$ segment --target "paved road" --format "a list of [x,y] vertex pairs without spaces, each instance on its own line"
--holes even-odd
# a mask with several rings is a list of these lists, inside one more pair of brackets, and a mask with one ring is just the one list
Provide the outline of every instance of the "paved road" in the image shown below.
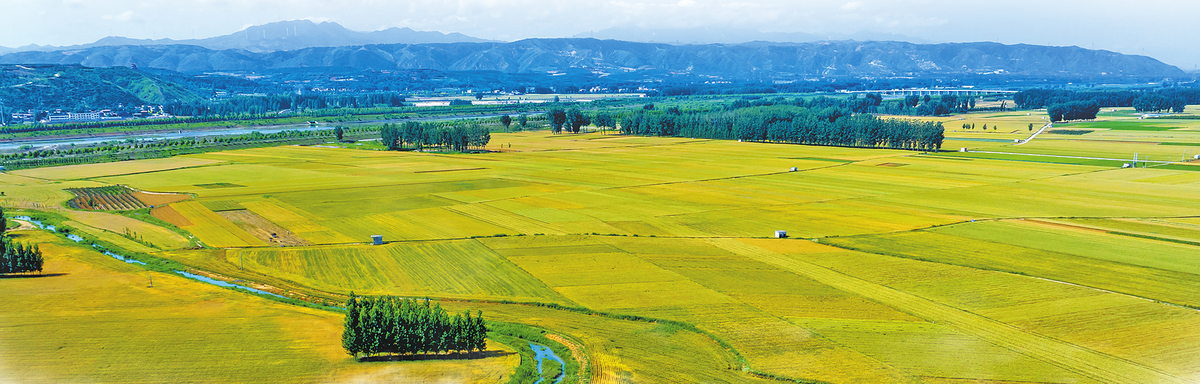
[[1053,127],[1053,122],[1049,122],[1040,129],[1040,130],[1036,132],[1028,138],[1014,145],[1022,145],[1032,140],[1042,133],[1048,129]]
[[[990,151],[985,151],[969,150],[966,152],[973,153],[1000,154],[1011,155],[1037,156],[1044,157],[1067,158],[1078,159],[1101,160],[1122,161],[1134,163],[1134,159],[1124,158],[1125,159],[1113,158],[1085,157],[1081,156],[1053,155],[1045,154],[1023,153],[1002,152]],[[1177,162],[1166,161],[1150,160],[1138,159],[1136,163],[1147,163],[1170,164],[1176,163]]]

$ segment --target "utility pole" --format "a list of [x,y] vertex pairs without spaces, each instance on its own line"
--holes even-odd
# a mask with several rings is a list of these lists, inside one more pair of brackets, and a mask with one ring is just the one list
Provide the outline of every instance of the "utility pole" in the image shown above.
[[153,281],[152,274],[148,274],[150,281],[150,287],[153,288]]

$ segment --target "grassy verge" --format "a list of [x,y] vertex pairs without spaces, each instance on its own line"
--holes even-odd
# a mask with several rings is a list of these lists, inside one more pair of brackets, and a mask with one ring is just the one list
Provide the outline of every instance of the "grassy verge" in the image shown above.
[[[522,324],[489,322],[489,328],[488,337],[503,343],[517,350],[521,357],[521,363],[508,383],[529,383],[536,382],[539,377],[545,377],[549,383],[553,383],[553,378],[559,375],[565,375],[564,382],[578,382],[581,376],[586,377],[586,372],[580,372],[579,362],[575,361],[568,347],[546,337],[547,330]],[[563,359],[566,364],[556,372],[545,369],[549,366],[558,366],[557,361],[552,364],[546,364],[549,360],[543,361],[543,371],[540,375],[537,371],[537,364],[534,358],[535,354],[530,347],[530,342],[548,346],[558,357]]]

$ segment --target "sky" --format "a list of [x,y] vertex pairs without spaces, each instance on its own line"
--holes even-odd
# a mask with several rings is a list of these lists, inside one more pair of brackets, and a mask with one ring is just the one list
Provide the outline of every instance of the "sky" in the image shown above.
[[1200,69],[1200,30],[1195,21],[1200,12],[1200,0],[1145,0],[1134,2],[1111,0],[1015,0],[995,1],[961,0],[599,0],[223,0],[0,0],[0,46],[15,47],[31,44],[60,46],[89,43],[106,36],[185,39],[231,34],[248,26],[287,20],[333,21],[353,30],[367,31],[404,26],[421,31],[457,32],[480,38],[508,41],[534,37],[564,37],[616,27],[660,29],[705,27],[751,29],[766,32],[800,32],[816,34],[891,33],[934,42],[969,42],[984,41],[1079,47],[1150,56],[1188,71]]

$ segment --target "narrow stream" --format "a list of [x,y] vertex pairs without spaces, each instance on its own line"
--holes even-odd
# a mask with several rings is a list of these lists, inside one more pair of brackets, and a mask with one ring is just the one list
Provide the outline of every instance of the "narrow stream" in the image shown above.
[[547,346],[537,344],[530,342],[530,346],[535,354],[535,360],[537,360],[537,366],[540,379],[534,384],[541,384],[545,381],[546,377],[544,377],[543,362],[548,359],[560,363],[562,368],[559,375],[552,384],[560,384],[565,377],[565,362],[558,356]]
[[[287,298],[280,295],[264,291],[211,278],[182,271],[174,271],[176,274],[199,281],[219,286],[237,289],[259,294],[268,295],[280,298]],[[138,260],[115,253],[105,249],[101,245],[93,244],[92,246],[105,255],[130,264],[146,265],[146,263]],[[29,222],[36,227],[53,232],[57,232],[55,226],[45,224],[28,216],[15,216],[11,219]],[[67,238],[78,243],[85,239],[75,234],[66,234]],[[539,361],[539,371],[540,369],[540,359]]]
[[196,280],[214,285],[242,290],[254,293],[266,295],[286,299],[287,297],[269,292],[236,284],[214,279],[204,276],[181,271],[174,271],[176,274]]

